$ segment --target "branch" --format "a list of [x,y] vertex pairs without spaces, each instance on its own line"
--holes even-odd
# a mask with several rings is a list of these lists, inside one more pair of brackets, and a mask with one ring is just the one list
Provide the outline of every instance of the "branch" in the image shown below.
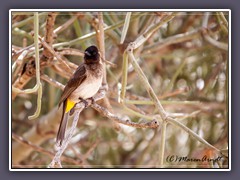
[[163,168],[164,166],[164,158],[165,146],[166,136],[166,132],[167,122],[165,121],[164,120],[162,125],[161,132],[161,138],[160,136],[161,140],[159,152],[159,157],[158,162],[159,160],[157,167],[159,166],[159,168]]
[[201,37],[201,30],[202,30],[201,28],[199,29],[184,33],[171,36],[167,38],[163,39],[160,41],[152,45],[148,45],[144,47],[144,51],[149,51],[153,52],[163,48],[169,45],[174,44],[180,43],[182,42],[191,40],[196,38]]
[[[98,15],[98,22],[97,20],[98,24],[95,26],[94,26],[96,33],[98,45],[102,59],[106,59],[105,56],[105,45],[104,38],[105,40],[104,35],[104,27],[103,16],[101,12],[99,12]],[[106,71],[106,66],[104,61],[102,61],[103,65],[104,72],[103,76],[103,80],[102,84],[104,85],[106,84],[107,86]]]
[[81,51],[77,49],[69,48],[64,48],[58,51],[60,55],[72,55],[79,56],[83,57],[84,55],[85,54]]
[[127,12],[125,19],[125,20],[122,32],[121,37],[120,44],[123,44],[124,41],[127,33],[130,21],[131,13],[132,12]]
[[22,52],[18,58],[14,63],[12,66],[12,72],[14,72],[12,79],[12,81],[16,81],[15,80],[19,74],[19,73],[23,67],[24,63],[24,59],[28,53],[28,52],[29,51],[26,50],[22,51]]
[[46,51],[48,51],[48,56],[50,56],[49,52],[50,53],[52,54],[50,55],[54,55],[60,63],[62,65],[63,63],[63,66],[60,67],[65,71],[70,72],[72,72],[71,69],[62,58],[53,48],[53,47],[46,42],[39,36],[39,39],[41,42]]
[[214,39],[208,34],[207,29],[205,30],[203,30],[202,33],[203,36],[206,41],[212,45],[222,50],[227,51],[228,51],[228,44],[218,41]]
[[[84,109],[85,105],[82,101],[75,106],[75,108],[74,119],[70,129],[67,131],[66,136],[63,141],[62,144],[57,151],[53,159],[49,165],[48,167],[50,168],[59,167],[57,168],[62,168],[61,162],[60,159],[61,156],[67,147],[73,135],[76,128],[80,113]],[[136,123],[129,120],[126,120],[119,117],[113,114],[105,108],[95,103],[92,104],[92,100],[88,99],[86,100],[89,105],[96,110],[101,114],[118,123],[124,124],[130,126],[138,128],[157,128],[159,127],[159,123],[158,121],[154,119],[148,122],[144,122]],[[94,100],[97,101],[105,97],[106,91],[106,87],[101,88],[98,93],[94,96]]]
[[[95,23],[97,22],[97,24],[96,24],[93,23],[94,28],[95,28],[97,39],[98,46],[100,50],[100,55],[102,60],[104,72],[103,70],[103,76],[102,85],[106,87],[108,91],[107,73],[106,72],[107,69],[106,68],[105,58],[106,60],[105,53],[105,44],[104,25],[103,16],[102,12],[99,12],[98,15],[98,20],[95,19]],[[106,97],[103,98],[103,103],[104,103],[108,110],[113,111],[113,109],[110,103],[108,98]],[[116,124],[114,124],[115,129],[120,129],[120,127]]]
[[224,16],[225,15],[221,12],[217,12],[216,16],[220,26],[225,34],[228,35],[228,23]]
[[133,54],[133,49],[135,49],[135,43],[130,43],[127,49],[129,57],[134,68],[138,75],[139,75],[140,79],[145,87],[156,107],[158,111],[161,116],[162,120],[165,120],[166,118],[166,113],[154,91],[149,83],[147,78],[137,62]]
[[[57,151],[54,157],[48,167],[51,168],[56,168],[54,167],[62,168],[61,162],[60,160],[61,156],[67,147],[70,142],[71,139],[73,135],[76,128],[79,117],[82,110],[84,109],[85,105],[83,102],[79,102],[81,103],[76,104],[74,113],[74,117],[71,128],[67,131],[65,138],[63,140],[62,144],[59,146]],[[100,89],[98,93],[93,97],[95,101],[97,101],[103,98],[105,98],[104,97],[106,93],[106,89]],[[91,102],[92,104],[92,100],[88,99],[86,100],[90,106]]]
[[[12,96],[13,100],[17,94],[22,93],[28,93],[26,94],[34,93],[38,91],[38,97],[37,110],[34,116],[28,118],[30,118],[31,119],[35,117],[37,117],[37,114],[38,116],[40,112],[42,91],[42,85],[40,81],[40,67],[39,52],[38,35],[39,30],[38,17],[38,12],[34,13],[34,35],[35,33],[34,40],[35,50],[36,58],[35,56],[36,73],[36,77],[37,81],[35,86],[33,88],[29,89],[22,90],[18,88],[16,84],[20,84],[23,88],[24,84],[24,83],[22,83],[15,81],[14,85],[12,87],[13,92]],[[31,79],[30,78],[29,76],[25,78],[28,80],[24,81],[25,83],[27,82]],[[25,54],[22,54],[25,52],[27,53],[26,49],[25,51],[21,52],[23,53],[19,56],[22,57],[20,56]],[[19,80],[20,82],[20,78],[19,76]]]
[[43,74],[42,76],[41,74],[41,79],[45,80],[45,81],[54,86],[62,90],[63,90],[65,86],[57,81],[51,78],[45,74]]
[[170,117],[167,117],[166,121],[167,119],[167,123],[168,122],[182,129],[190,135],[196,139],[203,144],[212,149],[218,152],[220,152],[220,150],[219,149],[215,147],[210,144],[205,140],[193,131],[178,121]]
[[[17,22],[14,24],[12,26],[13,29],[17,27],[18,27],[18,28],[23,26],[27,24],[28,23],[32,22],[34,20],[34,16],[32,16],[22,21],[18,22]],[[47,12],[42,12],[44,13],[40,13],[39,16],[47,15]]]
[[[16,140],[17,142],[21,143],[21,144],[29,147],[35,151],[39,152],[48,156],[52,158],[54,157],[54,153],[50,151],[46,150],[46,149],[39,146],[37,146],[31,142],[27,140],[22,137],[21,137],[14,133],[12,133],[12,139]],[[62,159],[65,163],[66,162],[73,164],[78,165],[82,163],[82,160],[76,160],[72,158],[68,157],[64,155],[63,157],[62,155]]]
[[37,108],[34,114],[28,117],[30,121],[31,120],[37,118],[40,114],[41,108],[42,90],[42,85],[40,79],[40,68],[39,51],[38,37],[39,31],[39,25],[38,12],[35,12],[34,15],[34,31],[35,37],[34,35],[35,51],[35,57],[36,73],[36,77],[37,83],[35,87],[37,87],[38,96],[37,99]]
[[138,123],[130,121],[129,119],[123,119],[115,115],[110,112],[105,108],[95,103],[96,104],[92,104],[91,107],[92,107],[96,110],[101,114],[104,116],[105,116],[111,120],[112,120],[118,123],[133,127],[138,128],[158,128],[159,126],[159,122],[157,120],[153,119],[152,121],[144,122],[138,122]]
[[[64,46],[71,46],[79,43],[87,39],[94,37],[96,34],[96,32],[91,32],[93,33],[89,33],[73,40],[65,42],[59,43],[53,45],[54,48]],[[117,28],[122,26],[124,24],[124,20],[121,21],[115,24],[104,28],[104,32],[108,32],[109,31]],[[140,13],[142,14],[137,15],[133,17],[132,17],[130,21],[132,21],[140,17],[145,15],[145,13]]]
[[76,128],[79,117],[79,116],[81,112],[84,108],[84,103],[81,103],[81,105],[79,105],[79,108],[76,112],[75,110],[74,120],[73,120],[71,128],[69,129],[66,135],[66,136],[63,141],[62,144],[57,151],[53,159],[49,165],[48,167],[51,168],[57,167],[62,168],[61,162],[60,159],[63,153],[67,147],[73,135]]
[[[53,43],[54,37],[54,27],[55,21],[57,14],[56,12],[50,12],[48,15],[46,25],[46,30],[45,37],[44,39],[47,44],[51,47]],[[49,50],[48,48],[44,47],[43,54],[42,52],[42,57],[46,57],[46,58],[51,60],[52,58],[52,54]]]
[[[42,144],[44,142],[50,138],[54,137],[57,131],[59,125],[59,121],[61,117],[61,111],[59,111],[57,107],[51,111],[47,114],[38,119],[33,127],[24,133],[22,136],[25,140],[29,141],[35,145],[37,146]],[[28,157],[33,150],[33,149],[30,148],[22,144],[16,143],[12,143],[12,157],[13,165],[17,165],[18,164],[23,160]]]
[[121,90],[120,95],[118,101],[119,103],[123,103],[123,101],[125,101],[126,88],[127,84],[128,66],[128,54],[125,50],[123,56],[122,74]]
[[[16,80],[12,86],[13,93],[12,94],[12,99],[15,99],[16,95],[20,93],[33,93],[37,91],[38,91],[38,103],[36,113],[32,116],[28,118],[32,119],[35,118],[39,115],[40,111],[41,98],[42,90],[40,79],[40,69],[39,50],[39,44],[38,40],[39,32],[38,15],[37,11],[35,14],[34,12],[34,45],[35,47],[32,45],[22,49],[19,53],[25,51],[23,50],[28,50],[28,52],[35,50],[35,54],[36,58],[35,57],[36,73],[37,83],[34,88],[25,90],[21,90],[31,79],[33,77],[25,73],[20,77]],[[50,13],[47,20],[46,31],[45,38],[47,42],[51,45],[52,45],[53,39],[53,29],[56,13]],[[44,49],[41,60],[43,56],[49,58],[50,56],[48,50]],[[24,21],[25,24],[27,22],[31,19],[28,19],[28,21]],[[32,19],[33,17],[29,17]],[[43,13],[39,14],[42,15]]]
[[[150,28],[151,29],[143,34],[146,36],[141,36],[137,38],[134,42],[129,43],[129,44],[126,50],[128,54],[130,61],[138,75],[138,76],[142,82],[154,104],[160,116],[163,123],[162,136],[161,135],[162,140],[160,146],[159,166],[163,167],[164,150],[165,146],[165,138],[166,124],[169,122],[181,128],[190,135],[192,136],[199,141],[210,148],[215,150],[219,153],[221,151],[210,144],[209,143],[183,124],[168,116],[166,112],[161,104],[159,100],[148,81],[148,80],[138,63],[134,56],[133,51],[143,44],[150,36],[153,32],[157,30],[163,23],[162,20],[161,22],[154,26]],[[172,15],[166,18],[164,19],[168,21],[170,20],[174,17],[174,13]]]
[[207,42],[218,48],[222,50],[228,51],[228,44],[226,44],[222,42],[220,42],[214,39],[209,35],[208,30],[208,25],[207,27],[209,18],[209,13],[205,13],[204,17],[203,18],[203,27],[204,29],[202,31],[202,35]]
[[70,19],[60,26],[53,31],[55,34],[58,34],[63,31],[71,25],[78,17],[79,16],[72,16]]
[[133,42],[135,42],[134,49],[136,49],[144,43],[151,35],[163,25],[171,20],[175,17],[176,13],[172,13],[171,15],[166,16],[162,19],[161,20],[159,23],[153,25],[146,31]]

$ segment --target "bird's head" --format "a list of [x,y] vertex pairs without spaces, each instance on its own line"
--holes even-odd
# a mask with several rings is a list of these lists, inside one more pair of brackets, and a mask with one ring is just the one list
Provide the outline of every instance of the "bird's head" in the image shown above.
[[98,63],[100,59],[100,57],[99,52],[97,47],[93,45],[93,46],[88,47],[84,52],[84,57],[85,63]]

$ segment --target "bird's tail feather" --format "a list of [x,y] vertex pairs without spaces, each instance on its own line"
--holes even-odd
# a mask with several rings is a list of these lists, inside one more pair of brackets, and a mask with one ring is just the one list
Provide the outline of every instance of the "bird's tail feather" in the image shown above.
[[66,107],[66,101],[64,101],[63,104],[63,108],[61,120],[59,127],[58,134],[57,132],[56,144],[59,146],[61,146],[65,136],[65,133],[67,125],[68,120],[69,112],[65,113]]

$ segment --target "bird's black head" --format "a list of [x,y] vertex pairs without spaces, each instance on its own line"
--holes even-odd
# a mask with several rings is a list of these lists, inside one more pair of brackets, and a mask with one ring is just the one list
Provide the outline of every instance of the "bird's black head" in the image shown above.
[[93,45],[93,46],[88,47],[85,51],[84,53],[84,57],[85,63],[95,63],[99,62],[100,57],[99,52],[97,47]]

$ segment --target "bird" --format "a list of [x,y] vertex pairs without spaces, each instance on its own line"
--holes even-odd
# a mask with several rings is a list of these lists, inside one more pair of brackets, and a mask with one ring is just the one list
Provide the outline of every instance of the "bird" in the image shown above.
[[62,104],[62,114],[56,140],[56,145],[61,146],[64,139],[68,120],[69,114],[72,115],[71,111],[77,103],[81,102],[85,102],[85,107],[87,106],[86,99],[92,98],[96,94],[100,88],[102,83],[103,75],[103,65],[100,59],[100,54],[98,48],[94,45],[87,47],[84,53],[84,61],[76,70],[67,83],[62,93],[61,97],[59,101],[59,108]]

